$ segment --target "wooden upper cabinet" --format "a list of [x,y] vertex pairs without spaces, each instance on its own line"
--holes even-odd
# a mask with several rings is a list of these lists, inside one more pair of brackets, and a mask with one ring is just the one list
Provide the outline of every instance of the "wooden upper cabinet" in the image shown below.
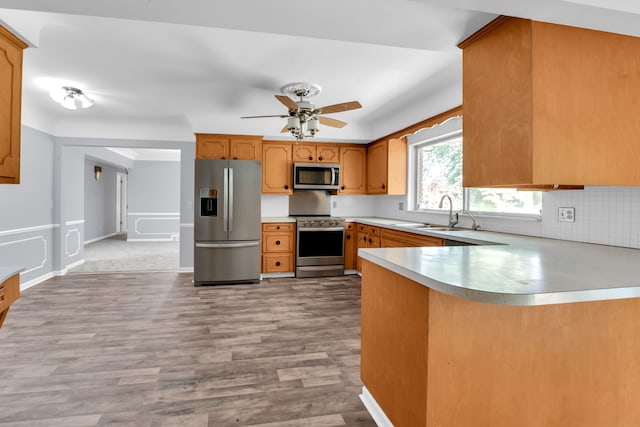
[[25,43],[0,25],[0,161],[0,183],[19,184],[20,180],[20,140],[21,118],[22,71],[23,50],[27,47]]
[[402,195],[406,193],[407,157],[407,146],[405,138],[398,138],[379,141],[368,146],[367,151],[367,194],[375,194]]
[[463,160],[463,184],[467,187],[512,187],[556,185],[640,185],[640,170],[636,163],[640,156],[638,106],[640,55],[640,38],[514,18],[500,17],[460,44],[463,51]]
[[292,157],[294,163],[303,162],[317,162],[317,148],[315,144],[311,143],[293,143],[292,148]]
[[367,149],[366,146],[346,146],[340,148],[339,156],[341,169],[340,170],[340,188],[337,194],[366,194],[367,191],[366,184]]
[[338,164],[340,159],[339,154],[341,149],[336,145],[318,144],[316,148],[317,148],[317,163],[329,163]]
[[293,144],[293,163],[332,163],[339,164],[339,148],[337,144],[304,143],[301,142]]
[[262,136],[256,136],[236,135],[214,134],[196,134],[196,158],[201,159],[223,159],[246,160],[261,160],[261,152]]
[[270,194],[292,194],[293,190],[292,181],[292,143],[265,142],[262,147],[262,156],[263,160],[262,175],[262,192]]

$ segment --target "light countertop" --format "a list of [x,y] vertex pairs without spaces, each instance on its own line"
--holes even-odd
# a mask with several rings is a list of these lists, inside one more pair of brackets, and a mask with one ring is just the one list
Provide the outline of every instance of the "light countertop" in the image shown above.
[[478,246],[460,246],[405,248],[359,249],[361,257],[437,291],[471,300],[498,304],[526,306],[640,297],[640,250],[634,249],[515,235],[494,232],[465,230],[447,231],[422,229],[418,231],[414,225],[399,225],[402,221],[372,218],[352,218],[356,221],[426,235],[476,244]]
[[262,217],[261,220],[262,223],[271,223],[290,222],[296,222],[296,219],[293,217]]
[[21,267],[11,266],[0,266],[0,283],[4,282],[6,280],[12,276],[20,272],[25,269]]

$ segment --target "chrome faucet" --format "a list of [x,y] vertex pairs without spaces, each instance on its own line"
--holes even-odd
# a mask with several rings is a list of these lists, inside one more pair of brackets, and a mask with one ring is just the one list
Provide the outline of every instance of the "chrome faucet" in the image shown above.
[[477,223],[476,219],[467,209],[463,209],[463,212],[471,218],[473,222],[471,229],[475,231],[480,229],[480,225],[478,224]]
[[446,195],[443,195],[439,203],[439,208],[443,208],[443,203],[446,197],[447,200],[448,198],[449,204],[449,223],[448,228],[452,228],[458,223],[459,217],[459,215],[456,211],[455,215],[453,214],[452,207],[452,200],[450,196],[445,194]]

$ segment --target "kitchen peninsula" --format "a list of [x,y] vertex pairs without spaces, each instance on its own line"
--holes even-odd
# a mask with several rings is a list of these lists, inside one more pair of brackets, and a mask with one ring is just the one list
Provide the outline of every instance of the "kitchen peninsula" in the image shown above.
[[394,426],[546,426],[551,425],[640,426],[640,410],[636,398],[640,393],[640,267],[638,250],[486,232],[453,231],[432,234],[481,244],[475,246],[369,249],[360,249],[359,254],[363,259],[362,284],[362,326],[361,375],[365,386],[362,397],[371,412],[381,409]]

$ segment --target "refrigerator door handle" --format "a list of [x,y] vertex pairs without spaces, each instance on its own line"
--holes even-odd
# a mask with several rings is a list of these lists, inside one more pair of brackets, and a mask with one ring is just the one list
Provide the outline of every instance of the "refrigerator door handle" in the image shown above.
[[223,173],[223,198],[224,202],[223,217],[223,231],[228,231],[228,222],[229,200],[229,189],[228,174],[229,168],[224,168]]
[[234,179],[233,168],[228,168],[229,179],[228,198],[228,202],[229,220],[228,231],[233,231],[234,213],[234,206],[233,208],[234,200]]
[[243,248],[259,246],[260,242],[258,241],[250,241],[252,242],[230,243],[197,243],[194,245],[198,248]]

